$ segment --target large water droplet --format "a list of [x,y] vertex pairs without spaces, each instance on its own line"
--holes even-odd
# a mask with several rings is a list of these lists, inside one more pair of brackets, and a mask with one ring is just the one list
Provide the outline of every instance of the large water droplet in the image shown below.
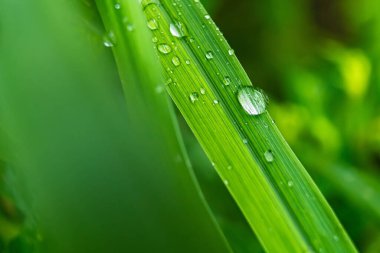
[[264,156],[267,162],[271,162],[270,163],[274,161],[274,156],[272,151],[271,150],[267,150],[264,154]]
[[166,44],[159,44],[157,47],[160,53],[161,52],[163,54],[169,54],[172,50],[170,46]]
[[147,25],[150,30],[154,30],[158,29],[159,25],[158,27],[158,22],[154,19],[150,19],[149,21],[148,19]]
[[257,90],[250,86],[246,86],[239,90],[238,95],[238,100],[240,104],[246,112],[250,115],[259,115],[265,112],[266,111],[267,99],[265,95],[261,92]]
[[191,93],[189,97],[191,102],[194,103],[199,99],[199,94],[196,92],[192,92],[194,93]]
[[180,38],[184,37],[188,35],[186,26],[181,22],[177,21],[178,22],[172,23],[170,25],[170,33],[175,37]]

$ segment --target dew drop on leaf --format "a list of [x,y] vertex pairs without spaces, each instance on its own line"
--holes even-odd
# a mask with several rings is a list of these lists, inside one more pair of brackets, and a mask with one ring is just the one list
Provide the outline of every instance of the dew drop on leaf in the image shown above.
[[116,38],[113,32],[111,31],[103,37],[103,45],[106,47],[114,47],[116,43]]
[[149,21],[148,19],[147,25],[150,30],[157,30],[159,26],[158,25],[158,21],[157,23],[156,19],[150,19]]
[[267,150],[264,154],[265,160],[270,163],[274,161],[274,156],[272,151],[271,150]]
[[160,53],[161,52],[163,54],[169,54],[172,50],[170,46],[166,44],[159,44],[157,47]]
[[225,78],[224,76],[224,81],[223,82],[225,86],[229,86],[231,84],[231,80],[230,77],[226,76]]
[[187,36],[188,33],[187,32],[186,26],[181,22],[177,21],[178,22],[172,23],[170,25],[170,31],[171,35],[175,37],[180,38]]
[[206,59],[209,60],[213,59],[214,58],[213,53],[212,51],[208,51],[206,54]]
[[177,67],[180,66],[181,62],[179,58],[176,56],[175,55],[172,59],[172,61],[173,65]]
[[199,99],[199,94],[196,92],[192,92],[194,93],[191,93],[189,97],[191,102],[194,103]]
[[237,96],[240,104],[245,111],[250,115],[259,115],[265,112],[266,111],[267,101],[267,97],[260,91],[250,86],[247,86],[240,89]]

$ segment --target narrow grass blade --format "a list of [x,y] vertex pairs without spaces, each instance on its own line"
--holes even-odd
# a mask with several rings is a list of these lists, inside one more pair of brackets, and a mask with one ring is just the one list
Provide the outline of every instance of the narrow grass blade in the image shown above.
[[253,89],[251,83],[232,50],[212,20],[199,1],[181,0],[164,0],[160,1],[144,0],[142,6],[145,12],[148,24],[157,24],[150,27],[160,60],[168,78],[167,88],[171,96],[213,163],[220,176],[237,202],[265,249],[269,252],[356,252],[349,238],[326,201],[302,165],[284,140],[265,108],[265,98],[261,91]]

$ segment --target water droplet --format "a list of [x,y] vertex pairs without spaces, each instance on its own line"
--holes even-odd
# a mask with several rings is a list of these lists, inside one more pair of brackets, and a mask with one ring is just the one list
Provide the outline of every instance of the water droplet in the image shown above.
[[177,21],[178,22],[172,23],[170,25],[170,32],[174,37],[181,38],[187,36],[187,29],[185,25],[181,22]]
[[223,180],[223,182],[226,186],[229,185],[229,184],[228,180]]
[[215,99],[213,102],[215,104],[219,104],[219,101]]
[[116,38],[113,32],[111,31],[103,37],[103,43],[105,47],[111,47],[115,46],[116,42]]
[[172,59],[172,61],[173,65],[177,67],[180,66],[181,63],[179,58],[176,56],[175,55]]
[[116,3],[114,6],[115,9],[118,10],[122,7],[121,6],[120,3]]
[[289,182],[288,180],[288,185],[289,187],[293,187],[294,186],[294,182],[290,180]]
[[248,144],[248,139],[244,138],[243,141],[244,144]]
[[231,80],[230,77],[226,76],[224,79],[224,81],[223,81],[225,86],[229,86],[231,84]]
[[230,56],[234,55],[234,50],[233,49],[229,49],[228,52]]
[[157,37],[153,37],[152,40],[153,43],[157,43],[158,41]]
[[206,59],[209,60],[213,59],[214,57],[212,51],[208,51],[206,54]]
[[227,168],[228,170],[232,170],[232,166],[230,165],[228,165]]
[[211,18],[210,15],[206,14],[208,15],[203,16],[205,17],[205,19],[209,20]]
[[200,88],[200,92],[203,96],[206,92],[204,88]]
[[339,241],[339,237],[336,235],[333,236],[334,241]]
[[271,162],[270,163],[274,161],[274,156],[272,151],[271,150],[267,150],[264,154],[264,156],[267,162]]
[[190,63],[190,60],[187,60],[185,61],[187,65],[190,65],[191,61]]
[[159,44],[157,48],[158,48],[159,52],[161,52],[163,54],[169,54],[172,50],[170,46],[166,44]]
[[[194,103],[199,99],[199,94],[196,92],[192,92],[194,93],[191,93],[189,97],[191,102]],[[214,167],[214,165],[216,164],[212,163]]]
[[238,98],[240,104],[246,112],[250,115],[259,115],[265,112],[266,111],[267,99],[265,95],[261,92],[257,90],[250,86],[246,86],[239,90],[238,95],[237,94]]
[[147,25],[150,30],[154,30],[158,29],[159,25],[158,27],[158,22],[154,19],[150,19],[149,21],[148,19]]

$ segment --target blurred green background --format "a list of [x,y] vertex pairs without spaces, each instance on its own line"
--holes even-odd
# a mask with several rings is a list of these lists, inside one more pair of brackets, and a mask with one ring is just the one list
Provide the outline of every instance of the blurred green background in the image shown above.
[[[270,112],[288,142],[323,192],[349,234],[360,251],[370,253],[380,252],[380,111],[380,2],[376,0],[238,0],[203,0],[204,4],[230,44],[256,86],[262,88],[270,98]],[[207,200],[225,235],[236,252],[263,252],[241,214],[218,177],[195,139],[178,113],[182,133],[197,177]],[[8,183],[13,176],[6,163],[0,163],[0,238],[0,253],[6,240],[16,245],[23,245],[18,242],[28,239],[31,228],[22,228],[25,215],[21,210],[25,209],[22,202],[14,203],[17,194]],[[92,30],[82,42],[101,45],[101,38]],[[125,124],[125,119],[114,120],[115,126],[102,126],[111,137],[118,139],[106,130],[113,127],[124,133],[119,124]],[[113,69],[109,54],[102,59],[107,59],[107,67],[101,66],[106,71]],[[7,151],[0,145],[0,160],[5,160]],[[111,160],[114,152],[104,147],[97,152],[107,151]],[[103,78],[117,78],[114,73],[107,72]],[[79,84],[81,74],[74,71],[73,75]],[[125,148],[119,143],[119,152],[127,152],[130,148]],[[30,252],[20,246],[14,252]],[[91,67],[82,71],[84,76],[92,71]],[[121,109],[115,105],[110,106],[119,114]],[[23,49],[25,59],[29,58],[27,49]],[[120,158],[119,168],[123,167],[124,158]],[[95,45],[95,52],[105,53]],[[0,134],[3,140],[2,125],[0,120]],[[36,35],[41,38],[45,35],[41,31]],[[116,87],[112,93],[122,92]],[[118,105],[122,103],[122,98],[118,97]],[[128,142],[125,136],[121,142]],[[37,37],[33,43],[39,44]],[[75,102],[80,103],[80,99],[76,98]],[[58,74],[64,76],[65,72]],[[89,14],[90,19],[95,19]],[[117,85],[118,81],[112,80]]]

